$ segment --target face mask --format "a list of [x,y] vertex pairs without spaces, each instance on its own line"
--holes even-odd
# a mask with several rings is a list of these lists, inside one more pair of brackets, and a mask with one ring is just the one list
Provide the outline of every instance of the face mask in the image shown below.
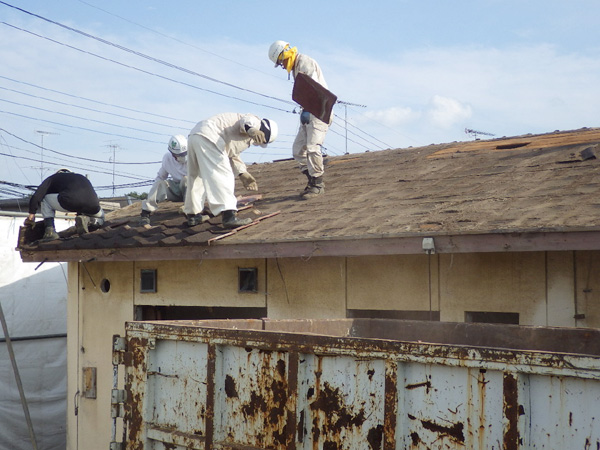
[[176,161],[180,163],[185,163],[186,159],[186,156],[175,156]]
[[280,56],[281,64],[289,74],[291,71],[294,65],[297,54],[297,48],[293,47],[291,48],[287,47]]

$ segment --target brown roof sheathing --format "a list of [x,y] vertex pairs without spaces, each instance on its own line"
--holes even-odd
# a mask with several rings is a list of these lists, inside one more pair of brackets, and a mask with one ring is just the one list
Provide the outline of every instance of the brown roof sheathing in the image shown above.
[[[248,169],[258,181],[260,198],[250,199],[249,207],[239,213],[242,217],[265,218],[258,223],[218,240],[212,239],[224,233],[218,218],[189,229],[179,211],[181,203],[164,202],[153,217],[151,229],[137,226],[139,204],[109,214],[106,228],[82,236],[21,246],[22,259],[32,261],[54,260],[167,259],[212,257],[219,258],[280,256],[344,255],[422,252],[422,237],[434,237],[437,251],[501,251],[600,248],[598,218],[600,214],[600,160],[592,156],[599,155],[600,128],[586,128],[573,131],[370,152],[331,157],[326,159],[325,194],[308,201],[300,200],[298,196],[306,181],[293,160],[251,165]],[[238,182],[236,193],[247,196]]]

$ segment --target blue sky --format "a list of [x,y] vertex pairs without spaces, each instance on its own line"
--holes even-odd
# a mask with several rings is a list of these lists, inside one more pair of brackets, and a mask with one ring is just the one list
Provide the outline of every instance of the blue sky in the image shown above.
[[[597,23],[600,7],[596,1],[380,1],[364,3],[342,1],[248,2],[66,0],[56,1],[24,0],[5,2],[27,12],[0,3],[0,86],[0,131],[0,181],[34,185],[61,165],[88,175],[95,186],[124,185],[154,178],[159,164],[121,164],[160,161],[170,134],[187,134],[197,121],[223,111],[250,112],[279,122],[282,137],[268,149],[252,148],[242,154],[248,164],[290,157],[298,119],[291,101],[292,83],[282,69],[274,69],[266,54],[274,39],[287,40],[320,63],[331,90],[342,100],[364,106],[335,107],[336,118],[324,144],[332,155],[471,140],[464,128],[487,132],[497,137],[599,126],[600,108],[600,32]],[[61,24],[186,70],[178,70],[52,24],[33,15]],[[123,187],[117,193],[148,189]],[[45,151],[40,150],[43,135]]]

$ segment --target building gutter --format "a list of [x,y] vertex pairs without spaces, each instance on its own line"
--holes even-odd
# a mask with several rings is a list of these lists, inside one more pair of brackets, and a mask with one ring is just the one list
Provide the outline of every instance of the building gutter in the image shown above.
[[360,238],[274,242],[228,243],[223,239],[210,245],[101,249],[39,250],[18,249],[24,262],[152,261],[163,260],[241,259],[298,257],[306,259],[313,257],[341,257],[441,253],[471,253],[600,250],[600,231],[546,232],[524,232],[450,235],[417,235],[396,237]]

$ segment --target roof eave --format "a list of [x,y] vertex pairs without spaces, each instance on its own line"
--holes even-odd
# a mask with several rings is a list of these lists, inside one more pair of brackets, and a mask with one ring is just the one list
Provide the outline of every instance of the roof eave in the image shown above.
[[23,262],[115,261],[197,260],[202,259],[243,259],[266,258],[335,256],[344,257],[427,253],[423,246],[424,238],[433,238],[434,253],[465,253],[600,250],[600,231],[554,232],[526,232],[442,235],[438,234],[391,237],[314,240],[275,242],[237,243],[217,242],[212,245],[132,248],[53,250],[34,250],[20,249]]

